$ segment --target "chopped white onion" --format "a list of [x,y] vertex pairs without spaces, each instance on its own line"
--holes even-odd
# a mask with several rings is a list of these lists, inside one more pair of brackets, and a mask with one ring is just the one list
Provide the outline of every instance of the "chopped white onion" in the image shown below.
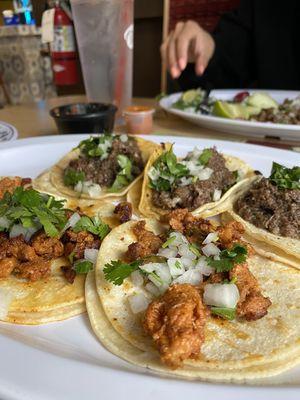
[[181,261],[185,269],[187,270],[194,267],[196,260],[192,260],[191,258],[183,257],[181,257]]
[[171,275],[173,278],[183,274],[185,271],[185,269],[181,261],[181,258],[169,258],[167,262],[170,270]]
[[25,238],[29,228],[26,228],[24,227],[20,224],[16,224],[14,225],[13,225],[10,231],[9,236],[11,238],[18,237],[16,236],[22,235],[24,236],[24,240]]
[[99,184],[93,184],[88,187],[87,192],[90,195],[88,196],[95,197],[99,197],[101,194],[101,188]]
[[183,274],[174,280],[173,283],[181,283],[179,284],[187,283],[193,285],[197,285],[202,282],[203,278],[202,275],[199,270],[191,269],[189,270],[188,270]]
[[98,253],[98,249],[88,249],[88,248],[84,250],[84,259],[89,261],[93,263],[95,266],[96,260],[97,262]]
[[189,258],[192,260],[196,259],[196,255],[189,249],[189,245],[187,244],[182,244],[178,246],[178,252],[182,257]]
[[211,275],[214,271],[214,270],[215,269],[208,265],[208,264],[205,258],[206,257],[200,257],[197,262],[195,266],[195,269],[199,270],[203,275],[207,276]]
[[217,283],[213,284],[209,284],[205,285],[204,291],[203,298],[205,304],[213,306],[230,308],[234,308],[238,302],[240,297],[238,287],[234,284],[226,284]]
[[160,173],[156,168],[152,166],[149,170],[148,173],[149,178],[153,181],[155,181],[159,178],[160,174]]
[[75,213],[71,215],[71,216],[66,223],[63,229],[63,232],[70,228],[73,228],[80,219],[81,218],[79,214],[76,211]]
[[216,245],[212,243],[209,243],[202,247],[202,252],[207,256],[215,256],[219,255],[220,251],[220,250]]
[[181,186],[181,187],[190,185],[192,183],[192,179],[191,177],[187,178],[186,177],[182,177],[179,182],[179,186]]
[[87,181],[83,182],[79,181],[75,186],[74,189],[75,191],[80,192],[87,194],[92,197],[97,197],[101,195],[101,188],[99,184],[94,183],[91,181]]
[[159,290],[152,282],[148,282],[145,286],[145,289],[154,296],[156,297],[160,295],[160,291]]
[[10,222],[8,218],[4,216],[2,217],[0,217],[0,228],[8,229],[10,225]]
[[7,315],[8,314],[10,305],[13,300],[14,297],[10,290],[4,288],[0,288],[0,319],[4,319]]
[[74,186],[74,190],[81,193],[83,190],[83,183],[84,182],[80,181]]
[[211,243],[212,242],[216,242],[218,239],[218,234],[215,232],[211,232],[211,234],[210,232],[202,243],[205,244]]
[[143,293],[137,293],[130,296],[128,296],[128,299],[130,307],[133,313],[136,314],[146,310],[150,302]]
[[120,137],[120,141],[124,143],[128,141],[128,136],[125,134],[121,134]]
[[133,285],[138,286],[142,286],[144,281],[143,276],[141,274],[138,270],[134,271],[130,274],[131,278]]
[[222,192],[223,191],[219,189],[215,189],[213,195],[213,201],[217,201],[221,198]]
[[170,238],[176,237],[175,238],[171,243],[169,247],[179,246],[181,244],[188,244],[188,240],[187,239],[182,233],[175,231],[169,235],[169,239]]
[[197,176],[200,181],[204,180],[208,180],[210,178],[214,171],[210,168],[206,167],[208,168],[205,168],[198,172],[196,176]]
[[175,248],[168,248],[162,249],[162,248],[157,252],[158,256],[160,256],[168,258],[176,257],[178,250]]

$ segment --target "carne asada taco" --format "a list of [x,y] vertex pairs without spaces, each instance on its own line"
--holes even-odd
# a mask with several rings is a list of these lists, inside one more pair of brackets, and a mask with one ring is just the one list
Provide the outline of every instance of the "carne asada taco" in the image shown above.
[[215,148],[208,148],[201,150],[196,148],[191,152],[188,153],[184,159],[180,160],[175,155],[171,144],[165,144],[155,151],[146,165],[139,209],[142,214],[147,217],[159,218],[173,209],[186,208],[193,212],[196,215],[208,216],[216,214],[214,210],[223,211],[222,205],[239,187],[245,178],[250,176],[254,173],[251,168],[241,160],[235,157],[220,154]]
[[[0,320],[14,323],[27,324],[37,324],[69,318],[85,311],[84,286],[86,273],[93,268],[101,242],[111,228],[96,215],[91,218],[79,212],[75,212],[64,208],[64,201],[56,199],[52,196],[40,193],[32,189],[25,189],[22,185],[18,185],[12,190],[6,190],[0,199]],[[5,178],[7,188],[14,183],[8,184],[8,178]],[[3,180],[0,180],[0,185],[4,187]]]
[[300,269],[300,167],[288,168],[274,162],[270,177],[266,178],[262,176],[250,179],[243,184],[241,191],[231,198],[231,207],[225,215],[226,219],[231,218],[240,222],[244,225],[246,233],[250,240],[255,240],[259,248],[270,253],[271,257],[278,257]]
[[157,145],[152,142],[135,137],[125,135],[103,134],[102,135],[91,137],[80,142],[77,148],[69,153],[50,169],[50,181],[57,191],[68,197],[73,197],[83,199],[103,199],[109,197],[117,197],[125,195],[131,186],[139,176],[143,173],[145,165]]
[[242,381],[274,375],[300,362],[300,314],[297,307],[300,297],[300,272],[281,263],[275,263],[256,254],[252,247],[240,239],[244,228],[236,222],[219,227],[184,210],[175,210],[168,215],[169,227],[165,228],[154,220],[132,221],[116,228],[104,239],[95,268],[95,284],[92,272],[89,276],[86,285],[87,308],[92,327],[100,340],[111,352],[134,364],[167,374],[182,377],[224,381],[229,380]]

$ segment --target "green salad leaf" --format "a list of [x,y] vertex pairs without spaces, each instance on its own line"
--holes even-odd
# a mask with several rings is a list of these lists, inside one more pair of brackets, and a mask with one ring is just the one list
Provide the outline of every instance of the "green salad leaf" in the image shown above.
[[217,307],[211,307],[210,309],[211,313],[221,317],[228,320],[234,320],[236,317],[236,308]]
[[173,151],[173,149],[171,146],[170,150],[164,152],[154,163],[152,167],[148,174],[150,180],[149,185],[152,189],[159,191],[170,191],[172,188],[178,181],[181,178],[189,175],[189,171],[187,167],[183,164],[177,161],[177,158]]
[[106,263],[103,272],[104,270],[104,275],[106,280],[116,285],[121,285],[126,278],[133,272],[139,268],[143,261],[141,260],[137,260],[133,262],[129,263],[126,263],[119,260],[115,261],[111,261],[111,263]]
[[229,271],[233,268],[235,264],[240,264],[246,261],[247,257],[247,248],[240,244],[235,244],[230,250],[226,249],[221,251],[219,256],[219,260],[214,259],[213,256],[207,257],[207,261],[210,266],[216,269],[216,272],[222,272]]
[[275,162],[273,162],[271,173],[270,178],[269,176],[270,181],[280,189],[300,189],[300,167],[296,166],[292,168],[288,168],[282,165]]
[[0,226],[0,231],[9,231],[10,227],[16,224],[20,224],[26,228],[33,227],[39,229],[44,228],[46,234],[51,237],[57,237],[60,233],[67,221],[66,210],[64,207],[65,200],[57,200],[52,196],[40,193],[32,189],[25,189],[22,187],[17,187],[12,194],[6,192],[4,196],[0,201],[0,217],[5,217],[5,219],[9,221],[9,227]]
[[68,186],[74,187],[79,182],[83,182],[85,179],[85,173],[82,171],[77,171],[74,169],[70,167],[69,167],[65,169],[63,178],[64,182],[65,185]]
[[77,222],[73,228],[73,232],[77,233],[81,231],[87,231],[96,235],[102,240],[103,240],[106,235],[110,232],[110,228],[109,225],[105,224],[98,216],[91,217],[91,218],[87,216],[82,216],[78,222]]

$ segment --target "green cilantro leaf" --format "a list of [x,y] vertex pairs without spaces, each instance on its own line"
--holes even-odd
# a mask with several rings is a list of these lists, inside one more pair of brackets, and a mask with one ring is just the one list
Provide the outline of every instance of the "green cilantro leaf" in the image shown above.
[[103,240],[106,235],[110,232],[110,227],[106,224],[97,216],[91,218],[87,216],[82,216],[78,222],[77,222],[73,228],[73,232],[77,233],[81,231],[87,231],[96,235],[102,240]]
[[74,169],[69,167],[65,169],[64,174],[63,181],[64,179],[64,185],[74,187],[79,182],[83,182],[85,179],[85,173],[82,171],[77,171]]
[[131,263],[126,263],[119,260],[115,261],[111,261],[111,263],[106,263],[103,271],[106,280],[116,285],[120,285],[123,283],[124,279],[128,277],[133,271],[137,270],[142,263],[142,260],[137,260]]
[[153,179],[149,175],[149,184],[150,188],[154,189],[160,192],[163,191],[170,191],[174,185],[176,185],[179,179],[185,176],[189,176],[189,171],[187,167],[183,164],[177,161],[177,158],[173,151],[172,147],[167,151],[166,151],[154,162],[153,166],[157,172],[158,179]]
[[300,167],[296,166],[292,168],[291,169],[279,164],[275,162],[273,162],[271,173],[270,178],[269,176],[270,181],[280,189],[300,189]]
[[211,313],[221,317],[228,320],[234,320],[236,317],[236,308],[215,307],[211,307]]
[[213,153],[212,149],[207,148],[205,149],[204,149],[198,159],[198,160],[201,165],[206,165],[209,161],[210,159],[213,155]]
[[98,136],[93,136],[87,139],[80,142],[77,148],[79,148],[82,154],[83,154],[87,157],[100,157],[104,155],[111,148],[113,140],[114,140],[116,136],[112,134],[106,133],[105,133]]
[[85,274],[92,270],[93,268],[93,264],[91,261],[85,260],[77,260],[73,265],[73,267],[72,267],[76,272],[78,274]]
[[229,271],[233,268],[235,264],[240,264],[246,261],[247,255],[247,248],[244,246],[239,244],[235,244],[232,248],[233,249],[227,250],[229,249],[222,250],[219,256],[220,260],[216,260],[212,257],[207,257],[207,261],[210,266],[216,269],[216,272],[222,272]]
[[113,184],[109,190],[111,192],[116,192],[120,191],[123,187],[128,186],[129,183],[133,180],[132,171],[132,163],[130,159],[126,156],[121,154],[117,156],[118,163],[121,170],[117,175]]

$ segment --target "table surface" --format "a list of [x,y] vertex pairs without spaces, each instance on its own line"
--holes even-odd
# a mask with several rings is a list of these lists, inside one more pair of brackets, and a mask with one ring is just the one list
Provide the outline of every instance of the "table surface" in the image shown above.
[[[58,105],[73,103],[80,101],[86,101],[85,96],[79,95],[77,96],[70,96],[58,97],[36,103],[19,105],[15,106],[7,105],[0,111],[0,119],[15,126],[19,133],[19,138],[24,138],[59,134],[53,119],[49,114],[49,110]],[[245,137],[219,132],[195,125],[176,116],[167,113],[157,107],[157,103],[154,99],[138,98],[134,98],[132,104],[145,105],[156,107],[156,112],[154,118],[154,129],[152,134],[157,135],[165,135],[184,136],[204,138],[210,138],[246,142]],[[268,143],[264,140],[254,139],[249,138],[248,142],[265,144],[277,147],[291,147],[300,146],[300,143],[276,141],[268,140]],[[125,132],[125,126],[116,126],[114,131],[121,132]]]

